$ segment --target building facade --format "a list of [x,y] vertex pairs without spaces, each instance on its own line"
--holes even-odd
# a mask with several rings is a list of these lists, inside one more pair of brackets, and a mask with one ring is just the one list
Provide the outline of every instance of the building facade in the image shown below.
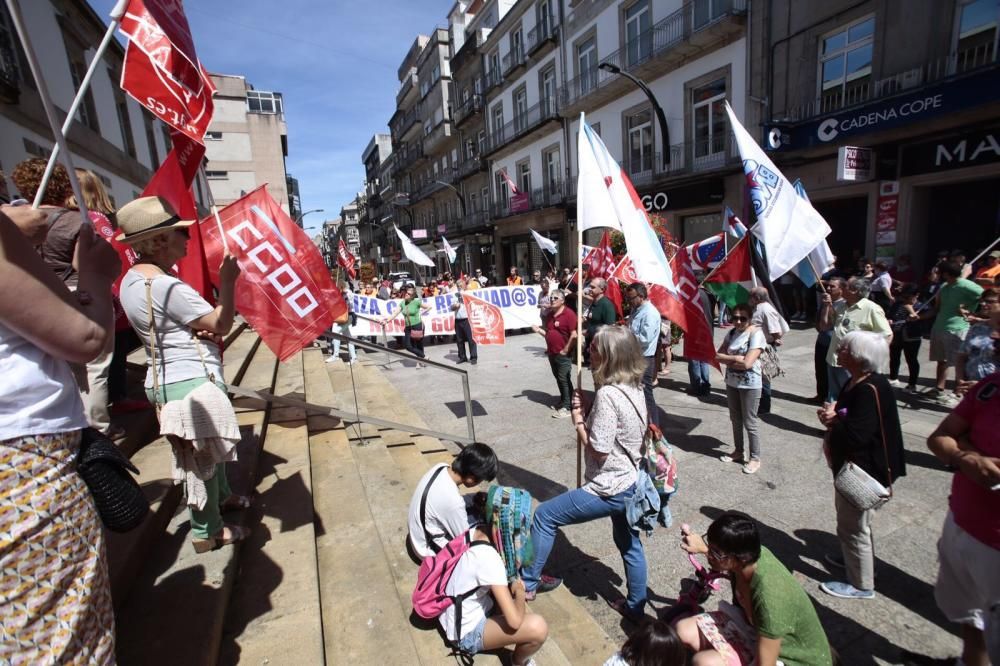
[[[112,41],[97,69],[67,138],[75,167],[92,170],[103,183],[117,206],[123,205],[138,196],[171,148],[169,128],[122,91],[119,85],[124,52],[118,41]],[[61,119],[65,115],[87,70],[89,60],[106,31],[106,25],[85,0],[47,0],[20,4],[25,23],[33,40],[47,88]],[[9,174],[16,164],[31,157],[48,157],[54,144],[37,89],[6,7],[0,7],[0,169]],[[207,212],[207,189],[203,174],[199,173],[192,188],[202,212]]]
[[387,270],[384,265],[389,261],[388,242],[397,238],[392,229],[391,200],[384,200],[382,195],[384,188],[383,178],[388,176],[382,172],[387,170],[392,150],[391,135],[380,133],[374,135],[362,153],[362,160],[365,170],[365,192],[366,205],[359,220],[360,260],[374,265],[376,274],[379,270]]
[[284,117],[282,93],[256,90],[243,76],[211,74],[211,78],[217,90],[214,100],[215,112],[205,137],[207,165],[206,176],[216,205],[221,208],[262,185],[267,184],[268,192],[294,220],[300,213],[291,216],[292,208],[302,209],[296,193],[294,202],[290,197],[289,185],[297,186],[287,174],[285,161],[288,154],[287,128]]
[[[811,200],[832,228],[829,245],[847,268],[862,254],[894,262],[899,255],[911,255],[915,268],[927,269],[939,250],[963,249],[970,258],[1000,235],[1000,72],[996,61],[1000,6],[993,0],[931,0],[804,3],[776,0],[752,17],[755,51],[751,59],[750,94],[765,102],[758,138],[790,179],[801,179]],[[861,173],[839,172],[838,158],[843,150],[845,160],[860,157]]]

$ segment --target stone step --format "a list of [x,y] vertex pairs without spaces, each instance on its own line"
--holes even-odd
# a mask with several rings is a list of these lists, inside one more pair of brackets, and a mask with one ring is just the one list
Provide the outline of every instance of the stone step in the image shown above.
[[[253,506],[248,513],[255,532],[241,548],[238,571],[224,627],[219,664],[251,664],[284,663],[321,664],[324,658],[312,502],[311,463],[306,419],[276,418],[274,409],[268,422]],[[304,390],[302,353],[278,367],[275,391]]]

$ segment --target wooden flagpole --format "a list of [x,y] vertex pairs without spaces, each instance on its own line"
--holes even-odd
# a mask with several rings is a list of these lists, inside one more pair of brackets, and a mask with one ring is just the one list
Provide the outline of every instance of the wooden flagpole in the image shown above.
[[[89,220],[89,215],[79,182],[72,161],[72,157],[67,145],[65,136],[61,130],[53,104],[38,60],[33,46],[30,40],[17,0],[6,0],[7,6],[25,53],[31,71],[37,86],[40,98],[57,147],[64,153],[64,158],[72,189],[80,212],[85,220]],[[35,198],[34,207],[38,207],[45,190],[45,186],[40,186]],[[66,119],[69,124],[72,115]],[[50,166],[54,166],[50,161]]]

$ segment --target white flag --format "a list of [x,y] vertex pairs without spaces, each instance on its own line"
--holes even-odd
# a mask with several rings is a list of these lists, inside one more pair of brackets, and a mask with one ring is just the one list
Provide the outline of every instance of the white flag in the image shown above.
[[578,151],[577,222],[581,230],[598,227],[610,227],[621,231],[624,235],[628,254],[639,281],[662,285],[672,292],[676,292],[673,276],[659,240],[649,223],[645,209],[629,179],[621,167],[612,157],[601,139],[586,123],[581,112]]
[[[807,257],[800,262],[792,270],[808,288],[812,288],[826,272],[833,268],[835,263],[835,257],[825,238],[817,247],[813,249]],[[801,182],[798,178],[793,184],[797,194],[808,202],[809,198]]]
[[456,251],[449,243],[446,238],[447,237],[442,236],[442,250],[448,257],[450,263],[454,263],[456,259],[457,255]]
[[539,247],[544,251],[546,251],[552,254],[556,254],[558,250],[556,242],[539,234],[532,229],[529,229]]
[[415,264],[433,267],[437,265],[402,232],[394,224],[394,228],[402,244],[404,254],[409,260]]
[[742,159],[747,182],[751,189],[750,197],[758,221],[750,230],[764,245],[771,280],[775,280],[793,268],[824,240],[831,230],[829,226],[808,200],[799,197],[792,185],[781,173],[740,123],[727,101],[726,108]]

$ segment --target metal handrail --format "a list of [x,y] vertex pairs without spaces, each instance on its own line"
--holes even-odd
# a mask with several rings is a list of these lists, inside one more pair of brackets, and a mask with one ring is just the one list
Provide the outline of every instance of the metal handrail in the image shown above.
[[[373,351],[385,351],[387,356],[392,355],[415,360],[420,363],[438,368],[450,372],[461,375],[462,381],[468,433],[470,439],[475,442],[474,420],[471,402],[471,396],[468,377],[468,371],[398,350],[391,349],[386,345],[378,345],[361,340],[352,336],[334,332],[327,332],[329,337]],[[442,437],[457,442],[452,434]],[[372,319],[361,315],[356,316],[370,320]],[[358,419],[364,421],[359,414]],[[385,329],[383,324],[383,335]],[[371,419],[376,417],[365,417]]]

